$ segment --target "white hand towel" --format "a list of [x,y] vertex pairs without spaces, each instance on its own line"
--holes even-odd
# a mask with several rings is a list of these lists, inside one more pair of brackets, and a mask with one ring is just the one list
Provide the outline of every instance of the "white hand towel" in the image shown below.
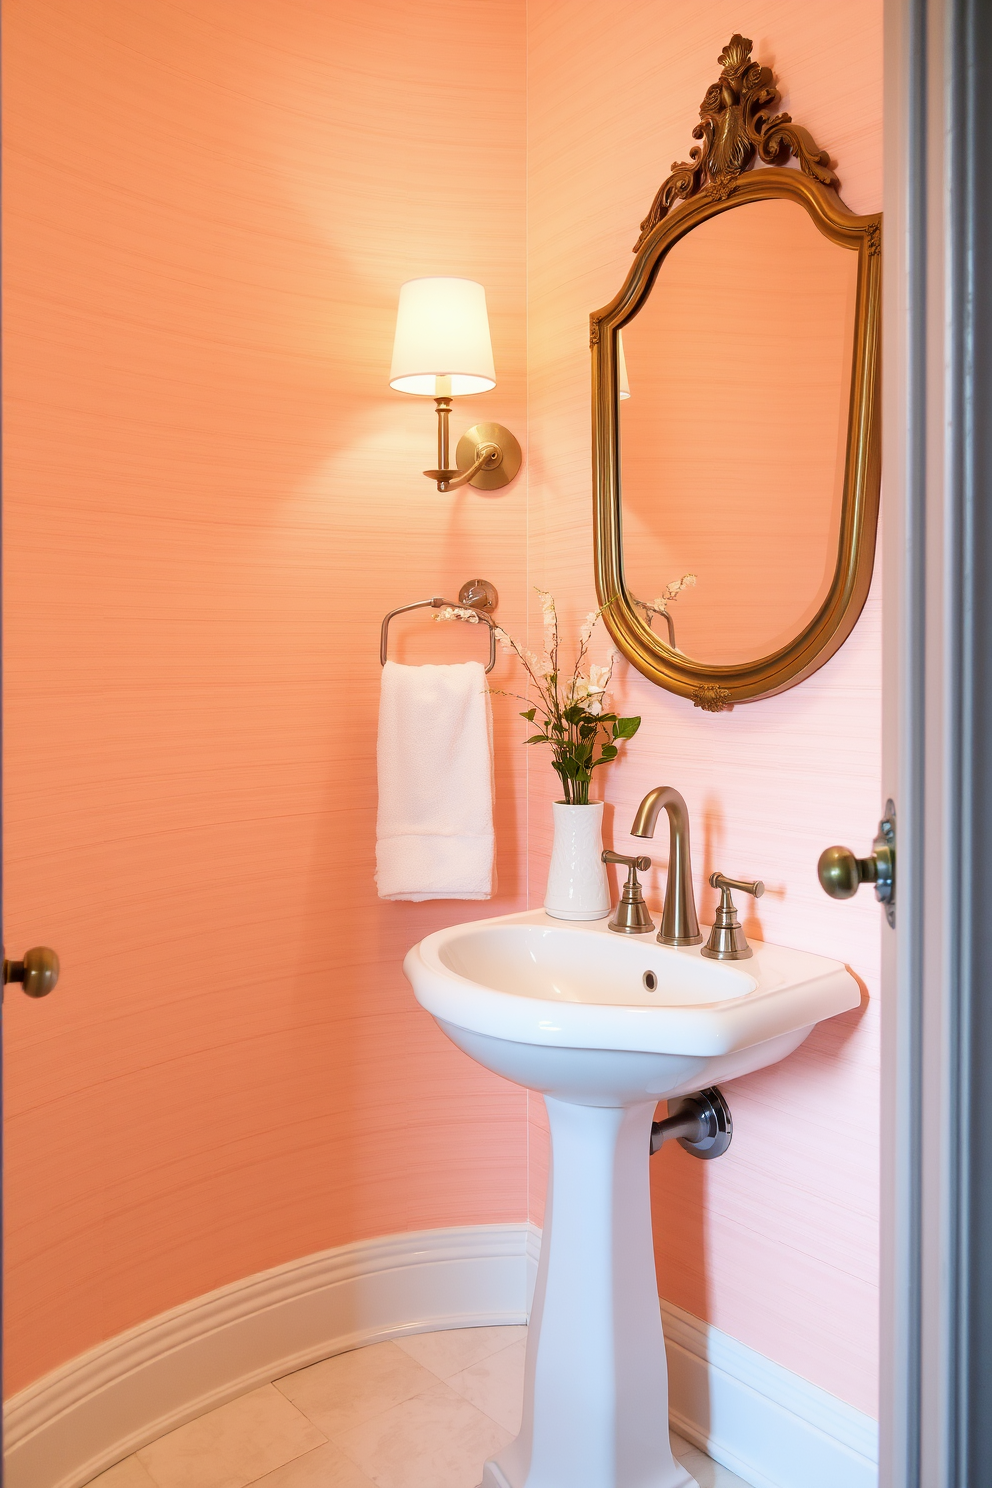
[[377,749],[379,794],[377,826],[377,882],[379,898],[394,900],[462,899],[480,900],[492,897],[494,877],[492,715],[483,664],[407,666],[388,661],[383,666]]

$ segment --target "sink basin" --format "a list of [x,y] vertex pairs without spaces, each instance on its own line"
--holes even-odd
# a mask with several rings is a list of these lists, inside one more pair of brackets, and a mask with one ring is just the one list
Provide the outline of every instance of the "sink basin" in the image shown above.
[[460,925],[431,934],[408,954],[403,966],[418,999],[455,1043],[485,1066],[540,1093],[590,1105],[613,1106],[684,1095],[775,1062],[794,1050],[819,1020],[859,1005],[859,985],[840,963],[805,952],[756,942],[751,960],[725,964],[703,958],[699,947],[673,949],[658,944],[653,935],[628,939],[608,931],[605,921],[561,923],[539,910]]
[[751,960],[725,964],[703,958],[699,947],[668,949],[649,935],[629,939],[609,932],[605,921],[563,923],[538,910],[459,925],[430,935],[408,953],[403,966],[418,999],[455,1043],[483,1066],[545,1096],[552,1138],[552,1162],[540,1261],[528,1339],[523,1423],[517,1439],[485,1466],[482,1488],[690,1488],[694,1481],[672,1455],[668,1439],[667,1372],[652,1246],[648,1164],[651,1126],[658,1100],[688,1094],[772,1064],[794,1051],[818,1021],[860,1005],[859,986],[842,964],[817,955],[756,942]]

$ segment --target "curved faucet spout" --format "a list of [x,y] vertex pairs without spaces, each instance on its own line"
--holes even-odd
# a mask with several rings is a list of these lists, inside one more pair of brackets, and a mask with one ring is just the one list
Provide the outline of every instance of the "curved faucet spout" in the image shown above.
[[655,787],[642,800],[631,828],[631,835],[652,838],[662,809],[668,811],[670,827],[670,850],[667,885],[661,927],[657,937],[659,942],[672,946],[698,945],[703,938],[699,928],[694,899],[691,864],[689,820],[687,806],[681,794],[670,786]]

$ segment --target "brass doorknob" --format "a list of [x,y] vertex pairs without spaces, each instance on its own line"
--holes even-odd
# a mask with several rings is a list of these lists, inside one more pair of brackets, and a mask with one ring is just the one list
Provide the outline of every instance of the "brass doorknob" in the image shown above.
[[850,849],[840,846],[833,846],[823,851],[818,862],[818,875],[821,886],[829,896],[842,900],[852,897],[857,891],[861,883],[868,882],[875,883],[877,876],[877,865],[874,855],[861,859],[857,858]]
[[22,984],[25,994],[33,998],[40,998],[49,994],[57,984],[60,970],[59,958],[55,951],[47,947],[35,947],[25,953],[23,960],[17,961],[3,960],[3,983],[18,982]]
[[874,840],[872,853],[864,858],[857,858],[850,849],[840,846],[828,847],[820,856],[817,869],[819,881],[825,892],[832,897],[843,900],[853,896],[862,883],[874,883],[876,898],[885,905],[888,922],[894,925],[895,897],[895,809],[891,799],[886,806],[886,815],[879,824],[878,833]]

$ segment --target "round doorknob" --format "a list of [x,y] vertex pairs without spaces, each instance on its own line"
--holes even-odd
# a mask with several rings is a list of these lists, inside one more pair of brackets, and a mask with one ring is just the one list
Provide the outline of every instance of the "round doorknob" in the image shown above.
[[826,893],[836,899],[845,900],[854,896],[862,883],[874,884],[876,897],[886,908],[886,914],[890,924],[894,924],[895,890],[895,809],[891,799],[886,806],[886,815],[879,824],[878,833],[874,840],[872,853],[864,858],[857,858],[851,850],[842,846],[830,846],[820,856],[817,869],[819,882]]
[[57,984],[60,970],[59,958],[55,951],[47,947],[36,947],[27,951],[22,961],[3,960],[3,983],[18,982],[22,984],[25,994],[33,998],[40,998],[49,994]]
[[819,858],[817,871],[820,884],[827,894],[837,899],[843,900],[854,896],[863,882],[875,882],[877,875],[877,866],[874,856],[859,860],[850,849],[842,846],[833,846],[826,849]]

